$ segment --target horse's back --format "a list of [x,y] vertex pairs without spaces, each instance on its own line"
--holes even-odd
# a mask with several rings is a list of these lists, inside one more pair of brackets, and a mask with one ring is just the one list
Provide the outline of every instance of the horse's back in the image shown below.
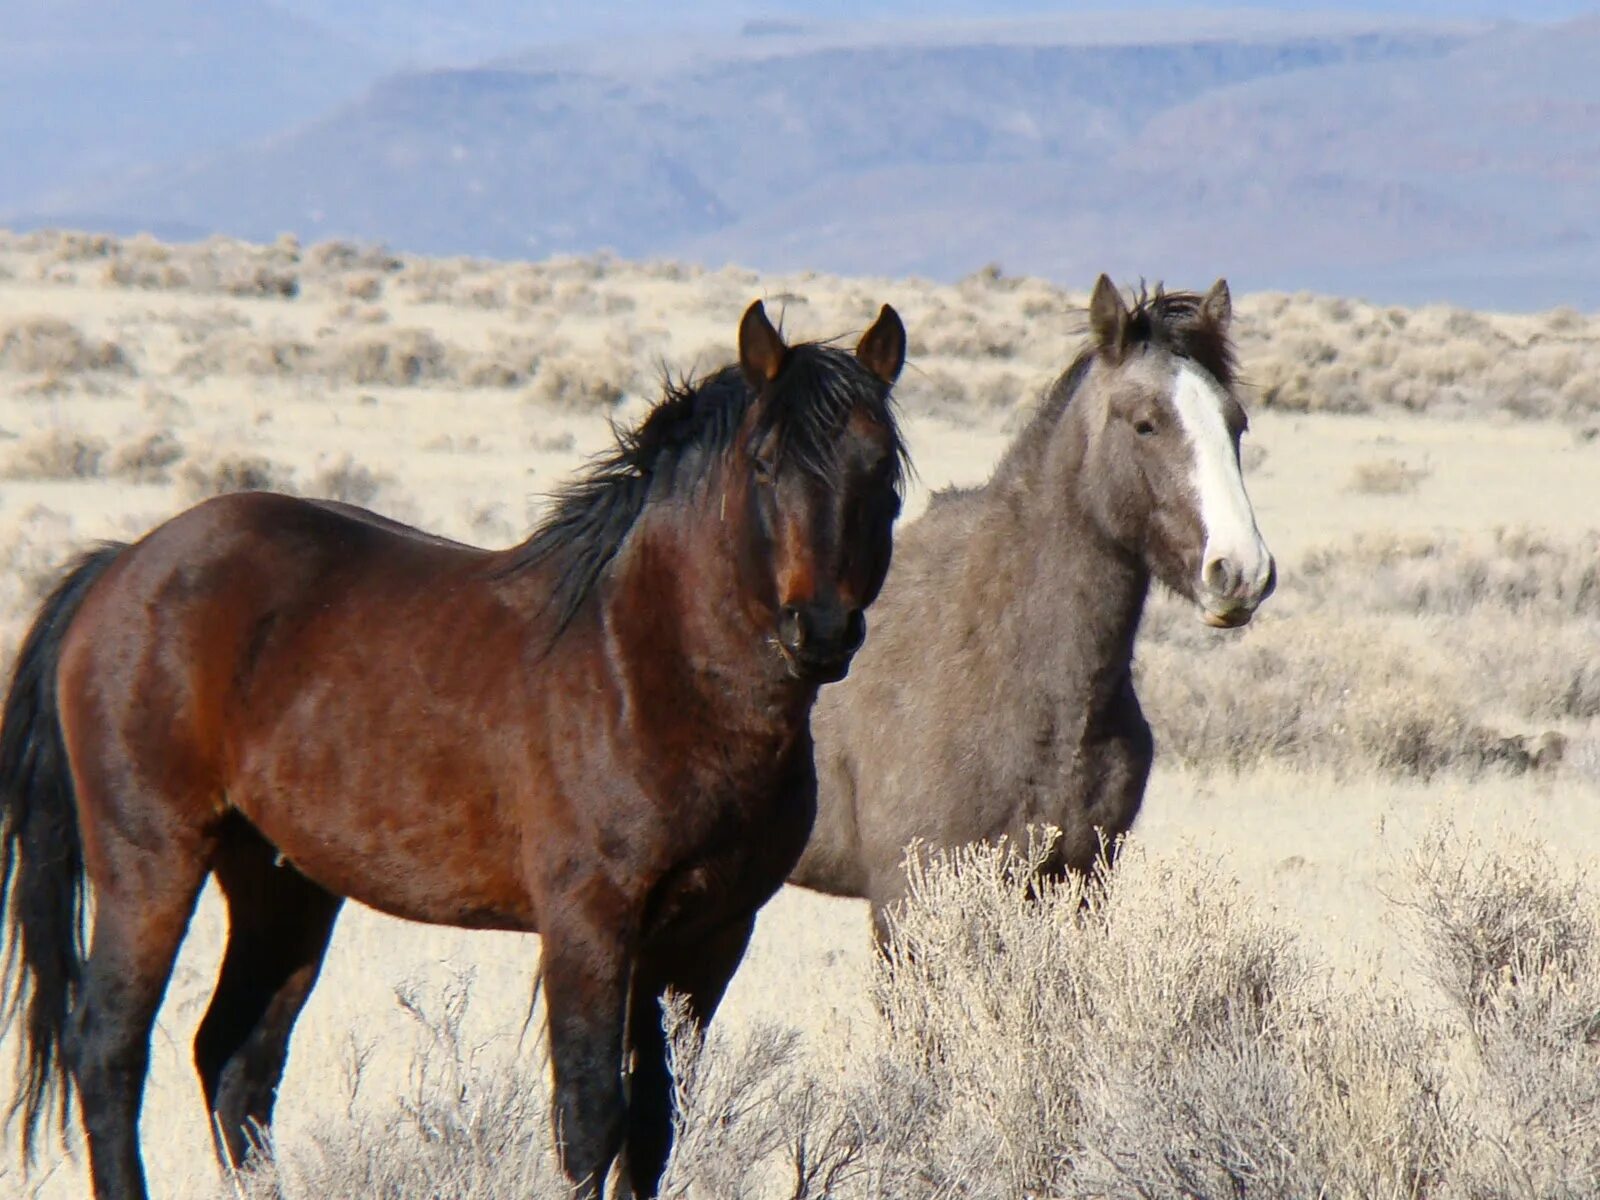
[[[512,851],[520,838],[496,798],[510,793],[527,770],[526,750],[543,726],[520,671],[528,636],[494,590],[494,556],[345,506],[262,493],[220,497],[177,516],[126,551],[80,609],[62,659],[63,724],[87,805],[98,816],[147,795],[146,809],[201,834],[236,811],[321,887],[415,919],[526,929],[533,919]],[[417,899],[408,883],[428,862],[471,854],[468,886]],[[492,736],[503,723],[528,731],[519,744]],[[381,851],[395,869],[373,873],[368,860]]]
[[[211,499],[169,520],[123,552],[91,589],[64,640],[60,673],[63,702],[69,707],[93,707],[103,723],[120,707],[149,714],[148,720],[172,722],[191,736],[164,740],[196,750],[215,751],[215,724],[230,707],[230,694],[246,682],[276,628],[287,622],[323,619],[355,600],[369,607],[404,584],[479,568],[490,556],[347,506],[266,493],[237,493]],[[346,616],[380,623],[381,612]]]

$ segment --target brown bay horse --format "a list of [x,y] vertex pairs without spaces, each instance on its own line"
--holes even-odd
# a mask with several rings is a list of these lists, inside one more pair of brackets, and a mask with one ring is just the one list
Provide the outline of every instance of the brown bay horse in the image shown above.
[[[30,1160],[42,1121],[79,1100],[96,1196],[128,1200],[146,1195],[137,1129],[154,1018],[204,880],[214,874],[229,908],[229,933],[217,988],[193,1046],[224,1162],[242,1160],[269,1123],[293,1025],[312,988],[345,897],[414,921],[539,933],[562,1165],[582,1196],[602,1195],[611,1162],[623,1155],[623,1190],[652,1195],[671,1146],[672,1092],[657,998],[673,987],[707,1020],[744,951],[756,913],[792,868],[812,824],[815,786],[808,718],[820,685],[845,676],[888,566],[905,457],[888,396],[905,358],[905,330],[887,305],[852,353],[824,344],[786,345],[757,302],[740,324],[739,364],[669,394],[563,494],[529,541],[501,553],[462,546],[345,505],[251,492],[214,499],[181,514],[131,546],[109,545],[84,556],[45,603],[20,652],[0,728],[0,899],[9,934],[8,1014],[22,1020],[18,1114]],[[84,949],[86,889],[93,897],[92,936]]]
[[1275,570],[1245,492],[1238,454],[1246,416],[1236,397],[1230,296],[1221,280],[1207,294],[1143,294],[1131,308],[1103,275],[1090,300],[1090,341],[1048,392],[985,486],[937,495],[926,513],[897,534],[895,567],[874,610],[874,634],[845,683],[824,693],[813,716],[819,789],[816,827],[790,881],[815,890],[870,899],[881,940],[888,908],[904,894],[903,854],[915,839],[937,848],[1024,834],[1029,825],[1048,824],[1062,831],[1053,867],[1086,870],[1100,853],[1101,839],[1126,832],[1139,810],[1153,757],[1153,737],[1139,706],[1131,674],[1134,640],[1152,579],[1190,599],[1210,625],[1244,625],[1275,586]]

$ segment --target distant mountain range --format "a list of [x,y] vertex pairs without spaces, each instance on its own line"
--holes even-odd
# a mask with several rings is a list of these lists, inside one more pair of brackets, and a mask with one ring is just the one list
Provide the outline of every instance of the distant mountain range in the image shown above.
[[[1409,302],[1440,298],[1487,307],[1600,306],[1600,17],[1530,25],[1193,12],[1148,16],[823,24],[783,13],[738,27],[736,2],[698,7],[701,18],[724,16],[735,33],[687,37],[630,23],[626,6],[600,4],[584,18],[618,33],[519,53],[512,30],[583,36],[567,5],[472,0],[435,19],[415,0],[380,0],[361,21],[350,4],[143,0],[137,8],[99,0],[25,6],[0,0],[0,133],[9,161],[0,176],[0,224],[82,226],[183,238],[219,231],[248,236],[358,237],[420,252],[520,257],[600,249],[774,268],[953,277],[991,262],[1083,286],[1100,270],[1194,284],[1224,273],[1239,287],[1313,288]],[[472,65],[400,68],[427,47]]]

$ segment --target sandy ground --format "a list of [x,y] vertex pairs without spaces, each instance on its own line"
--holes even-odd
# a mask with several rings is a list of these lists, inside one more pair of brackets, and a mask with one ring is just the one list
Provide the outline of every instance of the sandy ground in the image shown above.
[[[253,453],[296,468],[298,480],[346,456],[385,479],[374,504],[442,532],[492,544],[520,537],[550,487],[609,438],[604,414],[533,403],[518,389],[359,386],[223,374],[183,378],[171,370],[184,351],[183,319],[213,321],[224,306],[246,311],[253,328],[311,332],[333,322],[332,302],[282,304],[11,279],[0,283],[0,319],[53,313],[138,351],[139,374],[94,387],[74,378],[53,396],[27,390],[37,376],[0,374],[0,436],[21,444],[53,429],[95,435],[113,447],[154,430],[175,430],[191,461],[222,453]],[[1240,776],[1201,776],[1158,766],[1136,836],[1157,848],[1211,855],[1298,928],[1337,971],[1376,972],[1405,985],[1413,969],[1382,893],[1404,853],[1430,821],[1445,813],[1479,831],[1509,826],[1548,835],[1557,854],[1591,862],[1600,851],[1600,791],[1579,779],[1410,782],[1291,773],[1269,765]],[[1502,525],[1567,536],[1591,527],[1600,497],[1600,448],[1566,425],[1400,416],[1327,416],[1255,413],[1248,483],[1264,533],[1287,571],[1313,547],[1363,531],[1484,533]],[[428,996],[461,971],[474,975],[471,1030],[509,1053],[522,1029],[538,954],[536,938],[419,928],[351,907],[342,918],[321,983],[298,1027],[280,1106],[280,1135],[343,1116],[341,1065],[352,1043],[377,1047],[366,1088],[402,1087],[417,1033],[394,1000],[396,987],[412,981]],[[800,1026],[813,1046],[836,1049],[872,1021],[864,990],[870,950],[864,905],[786,890],[767,910],[723,1011],[731,1026],[769,1019]],[[213,982],[224,924],[214,897],[205,897],[160,1017],[144,1124],[147,1164],[158,1195],[203,1195],[216,1187],[188,1047]],[[173,482],[139,483],[109,478],[0,481],[0,536],[19,563],[57,560],[83,539],[136,534],[189,502],[180,475]],[[1010,436],[1012,409],[942,415],[917,358],[899,391],[919,477],[907,515],[915,517],[931,487],[982,481]],[[632,328],[675,367],[703,347],[730,347],[739,305],[764,290],[769,296],[797,282],[715,278],[689,316],[669,284],[632,280]],[[863,326],[881,297],[901,304],[916,345],[917,314],[939,298],[929,284],[805,280],[804,286],[844,297],[826,308],[832,324],[792,305],[791,330],[831,334]],[[389,320],[468,344],[515,318],[461,306],[396,301]],[[1349,483],[1358,464],[1392,457],[1430,472],[1413,493],[1397,497],[1353,493]],[[1034,360],[1013,366],[1021,390],[1033,395],[1066,360],[1075,337],[1065,320],[1036,338]],[[604,313],[556,323],[575,357],[608,353]],[[32,1181],[41,1197],[83,1194],[81,1162],[55,1162]],[[5,628],[14,639],[30,613],[11,582]]]

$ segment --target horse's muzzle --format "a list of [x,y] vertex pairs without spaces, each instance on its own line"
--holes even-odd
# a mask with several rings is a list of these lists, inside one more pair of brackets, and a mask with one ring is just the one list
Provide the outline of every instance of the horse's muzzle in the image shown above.
[[1268,554],[1265,574],[1251,585],[1224,559],[1208,564],[1204,577],[1207,586],[1200,595],[1201,619],[1214,628],[1238,628],[1248,624],[1259,607],[1275,590],[1277,582],[1275,560]]
[[835,682],[846,676],[855,653],[864,642],[866,631],[865,617],[860,609],[845,610],[839,606],[810,605],[806,606],[786,606],[780,613],[777,628],[777,640],[792,676],[817,684]]

